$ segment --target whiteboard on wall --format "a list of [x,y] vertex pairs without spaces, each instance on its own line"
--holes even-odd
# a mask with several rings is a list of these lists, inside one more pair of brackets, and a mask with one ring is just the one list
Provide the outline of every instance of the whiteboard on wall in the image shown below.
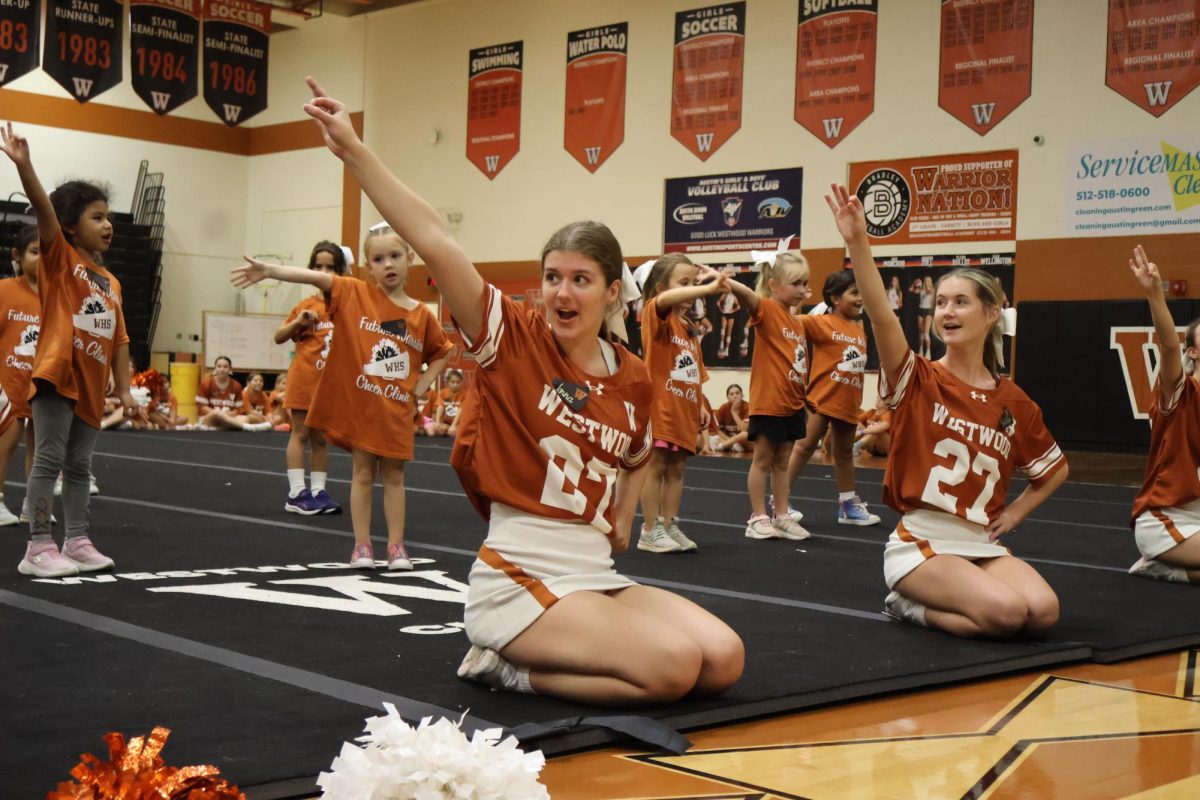
[[275,330],[286,321],[286,317],[281,315],[249,314],[238,315],[226,312],[204,311],[203,316],[203,340],[204,366],[211,368],[218,357],[229,356],[236,372],[255,371],[285,372],[294,356],[294,342],[289,341],[279,345],[275,344],[273,338]]

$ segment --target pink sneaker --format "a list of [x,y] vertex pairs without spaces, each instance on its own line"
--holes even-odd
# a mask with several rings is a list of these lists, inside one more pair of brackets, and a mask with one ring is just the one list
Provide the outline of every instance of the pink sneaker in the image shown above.
[[73,563],[63,557],[54,541],[34,544],[31,540],[28,544],[25,556],[18,564],[18,571],[24,575],[42,578],[55,578],[76,575],[79,571]]
[[114,561],[98,551],[88,537],[84,536],[65,539],[62,554],[65,559],[76,567],[79,572],[94,572],[114,567]]
[[388,546],[387,550],[388,556],[388,570],[409,570],[413,569],[413,564],[409,558],[403,543],[396,543]]
[[355,545],[350,560],[350,567],[358,569],[374,569],[375,563],[371,544]]

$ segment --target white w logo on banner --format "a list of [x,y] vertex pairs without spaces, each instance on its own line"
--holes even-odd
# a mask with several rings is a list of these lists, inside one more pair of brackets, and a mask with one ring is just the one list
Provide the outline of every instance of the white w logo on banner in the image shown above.
[[0,64],[0,83],[5,79],[6,75],[9,65],[7,64]]
[[168,108],[171,97],[170,93],[156,92],[152,91],[151,94],[153,108],[157,110],[165,110]]
[[978,125],[990,124],[996,104],[993,102],[982,104],[972,104],[971,107],[975,122]]
[[823,120],[824,129],[826,138],[839,138],[841,130],[843,126],[844,118],[832,118]]
[[709,152],[711,149],[713,140],[715,134],[712,133],[696,134],[697,148],[699,152]]
[[1167,103],[1168,97],[1173,81],[1168,80],[1163,82],[1143,84],[1145,89],[1149,103],[1151,107],[1163,105]]
[[76,95],[80,97],[89,97],[93,84],[92,80],[75,77],[72,79],[75,89]]
[[222,104],[223,106],[225,122],[236,123],[239,119],[242,107],[228,104]]
[[498,167],[499,157],[498,155],[490,155],[485,157],[486,169],[488,173],[495,173]]
[[602,148],[597,146],[598,147],[589,147],[585,148],[585,152],[587,163],[590,165],[595,165],[598,161]]

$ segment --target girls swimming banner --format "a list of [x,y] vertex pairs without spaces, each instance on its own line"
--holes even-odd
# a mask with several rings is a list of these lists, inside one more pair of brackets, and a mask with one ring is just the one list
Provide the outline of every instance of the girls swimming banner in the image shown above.
[[564,143],[565,149],[593,174],[624,141],[628,22],[615,24],[568,33]]
[[519,151],[523,68],[523,41],[470,50],[469,61],[467,136],[466,154],[468,159],[490,179],[494,178]]
[[38,43],[40,28],[40,5],[34,0],[6,0],[0,3],[0,88],[35,69],[39,65]]
[[86,102],[120,83],[122,79],[122,25],[123,5],[121,0],[48,0],[44,44],[43,69],[74,98],[82,103]]
[[795,106],[794,119],[802,126],[832,149],[873,112],[875,83],[878,0],[854,0],[839,2],[832,0],[800,0],[797,39]]
[[1161,116],[1200,84],[1200,19],[1200,2],[1196,0],[1140,0],[1136,3],[1125,0],[1109,0],[1106,85],[1124,97],[1156,117]]
[[792,168],[665,180],[664,252],[724,252],[774,248],[781,239],[793,235],[792,248],[800,248],[800,215],[803,181],[803,168]]
[[874,244],[919,244],[945,242],[995,241],[1015,240],[1018,166],[1018,150],[1005,150],[978,153],[932,156],[908,159],[850,164],[848,188],[863,202],[869,236]]
[[270,26],[270,7],[248,0],[207,0],[204,18],[204,98],[208,106],[228,125],[233,127],[261,112],[267,107],[268,53]]
[[984,135],[1029,97],[1031,90],[1033,0],[942,0],[939,106],[980,135]]
[[672,90],[671,135],[701,160],[706,160],[741,128],[742,92],[746,10],[745,1],[680,12],[675,15],[674,64]]
[[130,46],[133,91],[157,114],[164,115],[197,96],[197,71],[199,60],[199,35],[200,31],[199,0],[130,0]]

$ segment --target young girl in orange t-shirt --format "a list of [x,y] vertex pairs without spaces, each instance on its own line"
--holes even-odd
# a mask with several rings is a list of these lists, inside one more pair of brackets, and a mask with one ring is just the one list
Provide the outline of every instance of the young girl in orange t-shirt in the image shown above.
[[20,230],[11,256],[19,268],[19,275],[0,281],[0,387],[10,403],[9,415],[14,422],[0,437],[0,526],[16,525],[21,520],[3,504],[3,482],[7,474],[7,464],[21,437],[25,435],[25,476],[27,480],[32,468],[34,450],[33,431],[29,398],[33,360],[40,328],[40,304],[37,279],[40,249],[37,225],[27,225]]
[[446,375],[446,387],[437,393],[430,425],[428,432],[430,436],[444,436],[455,437],[458,431],[457,423],[463,398],[462,393],[464,378],[462,372],[458,370],[449,370]]
[[290,432],[289,414],[284,405],[286,400],[286,392],[287,372],[277,375],[272,391],[268,394],[268,420],[276,431]]
[[450,345],[434,315],[425,304],[406,295],[404,284],[414,256],[408,244],[386,224],[372,227],[364,244],[364,254],[374,282],[336,276],[323,271],[272,265],[247,257],[248,265],[232,270],[232,282],[241,289],[266,278],[314,285],[322,290],[336,333],[307,417],[309,426],[323,431],[328,440],[352,453],[351,513],[355,544],[350,561],[352,567],[370,569],[376,566],[370,539],[373,485],[377,470],[384,489],[384,509],[388,532],[387,567],[392,570],[413,568],[404,545],[404,465],[413,455],[413,419],[417,398],[425,394],[448,360]]

